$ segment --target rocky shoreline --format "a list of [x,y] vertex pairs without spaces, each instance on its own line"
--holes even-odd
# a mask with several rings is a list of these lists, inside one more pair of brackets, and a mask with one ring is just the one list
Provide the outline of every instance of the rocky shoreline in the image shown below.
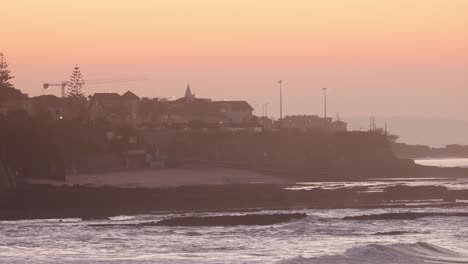
[[[315,208],[319,209],[334,208],[392,208],[468,206],[468,203],[459,200],[468,200],[468,190],[450,190],[441,186],[396,186],[384,188],[381,192],[366,191],[366,187],[358,187],[331,189],[315,188],[311,190],[286,190],[287,185],[277,184],[232,184],[228,185],[187,186],[168,188],[149,189],[141,188],[96,188],[76,186],[70,187],[58,187],[42,185],[31,185],[11,193],[0,193],[0,220],[36,219],[43,218],[83,218],[94,219],[114,216],[151,213],[217,211],[254,211],[263,209],[274,210]],[[420,204],[420,200],[437,200],[437,203]],[[403,199],[406,201],[400,203],[391,201]]]

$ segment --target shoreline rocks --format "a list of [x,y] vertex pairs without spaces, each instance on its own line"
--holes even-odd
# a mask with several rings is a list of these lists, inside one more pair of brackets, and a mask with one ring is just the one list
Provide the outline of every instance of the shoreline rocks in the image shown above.
[[304,213],[293,213],[291,214],[260,214],[242,215],[234,216],[230,215],[222,216],[196,217],[179,217],[167,219],[162,220],[156,223],[156,225],[163,226],[225,226],[248,225],[269,225],[287,222],[291,220],[302,219],[308,216]]
[[259,214],[237,215],[206,216],[194,217],[179,217],[164,219],[155,223],[154,221],[134,224],[94,224],[88,225],[93,227],[116,226],[132,226],[137,227],[160,226],[237,226],[242,225],[246,226],[259,225],[271,225],[288,222],[292,220],[299,220],[308,216],[304,213],[285,213],[281,214]]

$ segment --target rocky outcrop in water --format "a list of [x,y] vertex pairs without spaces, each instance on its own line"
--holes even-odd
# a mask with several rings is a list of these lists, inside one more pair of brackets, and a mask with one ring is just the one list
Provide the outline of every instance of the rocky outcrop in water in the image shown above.
[[306,214],[302,213],[295,213],[291,214],[258,214],[246,215],[234,216],[230,215],[224,216],[195,217],[178,217],[169,219],[165,219],[158,222],[157,221],[157,225],[162,226],[225,226],[248,225],[269,225],[287,222],[294,219],[301,219],[306,217]]
[[227,226],[250,225],[270,225],[282,223],[297,219],[302,219],[308,216],[304,213],[294,213],[288,214],[261,214],[239,215],[208,216],[204,217],[178,217],[166,219],[156,222],[146,222],[134,224],[96,224],[88,225],[93,227],[112,226],[133,226],[137,227],[156,226]]
[[412,232],[402,231],[390,231],[386,232],[378,232],[372,235],[381,236],[387,236],[400,235],[409,234]]

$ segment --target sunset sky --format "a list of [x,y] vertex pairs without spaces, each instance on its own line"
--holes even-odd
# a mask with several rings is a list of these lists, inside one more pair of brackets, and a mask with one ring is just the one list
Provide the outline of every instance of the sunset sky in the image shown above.
[[[270,102],[269,114],[278,116],[278,79],[284,79],[284,114],[322,114],[322,87],[329,87],[329,113],[344,116],[384,116],[429,117],[468,120],[468,0],[302,0],[279,1],[271,0],[243,0],[231,1],[213,0],[171,1],[143,0],[124,1],[114,0],[86,0],[74,1],[52,0],[1,0],[1,19],[0,50],[6,55],[15,78],[15,86],[32,96],[40,95],[42,83],[67,80],[75,64],[79,64],[86,79],[133,78],[150,78],[146,81],[86,86],[86,93],[133,90],[138,96],[182,97],[187,82],[200,97],[247,100],[260,112],[262,103]],[[58,89],[50,93],[59,94]]]

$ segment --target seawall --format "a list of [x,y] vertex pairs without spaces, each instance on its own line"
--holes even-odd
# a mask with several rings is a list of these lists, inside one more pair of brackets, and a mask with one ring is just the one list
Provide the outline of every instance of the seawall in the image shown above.
[[225,131],[186,131],[142,130],[140,135],[148,145],[168,154],[168,165],[177,166],[197,165],[204,166],[225,166],[247,168],[253,170],[301,179],[321,180],[342,179],[356,180],[371,177],[394,177],[401,176],[401,172],[415,167],[413,161],[396,158],[391,150],[389,142],[385,136],[379,133],[359,132],[349,132],[328,134],[315,132],[283,131],[266,131],[262,132],[244,131],[229,132]]

